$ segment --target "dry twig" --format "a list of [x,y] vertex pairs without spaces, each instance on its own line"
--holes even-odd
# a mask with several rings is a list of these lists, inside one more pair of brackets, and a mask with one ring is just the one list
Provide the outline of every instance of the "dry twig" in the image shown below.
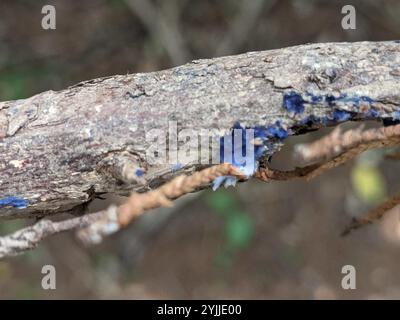
[[[271,180],[289,180],[295,178],[304,178],[309,180],[328,170],[348,162],[364,151],[376,148],[398,145],[400,142],[400,125],[387,127],[375,128],[363,131],[363,126],[343,133],[340,127],[334,129],[331,134],[324,137],[310,144],[297,149],[303,160],[310,161],[321,161],[319,163],[302,167],[289,171],[281,171],[269,168],[261,168],[254,176],[263,181],[267,182]],[[378,220],[382,218],[385,213],[400,204],[400,196],[396,196],[388,200],[372,211],[364,218],[355,219],[345,231],[341,235],[348,235],[351,231]]]
[[352,223],[342,232],[342,236],[346,236],[347,235],[352,231],[381,219],[384,215],[387,212],[394,208],[398,205],[400,204],[400,195],[399,195],[389,199],[373,210],[371,211],[364,217],[356,219],[357,218],[353,219]]
[[175,199],[193,191],[202,186],[209,184],[216,178],[223,175],[234,175],[242,178],[241,173],[236,170],[231,164],[220,164],[195,173],[190,176],[179,176],[162,186],[154,190],[142,194],[134,193],[121,207],[112,206],[106,210],[76,218],[55,222],[45,219],[29,227],[20,230],[8,236],[0,237],[0,258],[16,255],[28,250],[35,248],[41,241],[49,236],[68,230],[78,229],[78,237],[86,244],[93,244],[101,242],[103,237],[111,234],[126,226],[134,219],[147,210],[163,206],[168,206],[172,205],[171,200]]
[[393,154],[389,154],[385,155],[385,159],[392,160],[400,160],[400,153],[391,153]]
[[118,209],[114,206],[109,208],[104,216],[100,219],[86,228],[78,231],[78,236],[84,243],[89,244],[97,243],[101,241],[103,237],[115,232],[129,224],[134,219],[147,210],[163,206],[172,206],[171,200],[191,192],[200,187],[209,184],[217,177],[225,175],[229,175],[242,176],[231,164],[220,164],[197,172],[190,176],[181,175],[160,187],[152,191],[140,194],[136,193],[132,194],[130,198],[122,205]]
[[372,149],[392,146],[400,144],[400,125],[369,129],[364,131],[362,126],[356,129],[350,130],[343,133],[340,127],[332,131],[332,133],[308,145],[302,145],[297,148],[298,157],[304,161],[311,162],[319,161],[321,163],[308,173],[306,177],[308,179],[314,178],[327,170],[334,168],[350,161],[363,152]]

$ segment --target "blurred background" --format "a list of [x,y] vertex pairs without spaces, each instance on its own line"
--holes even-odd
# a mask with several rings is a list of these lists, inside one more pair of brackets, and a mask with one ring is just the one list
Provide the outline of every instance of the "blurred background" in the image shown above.
[[[128,228],[94,248],[84,248],[75,239],[73,233],[56,236],[44,242],[35,250],[25,255],[0,261],[0,299],[19,298],[72,298],[185,299],[198,298],[273,299],[277,298],[308,299],[400,298],[400,278],[397,273],[400,262],[400,209],[395,209],[387,213],[382,221],[354,232],[345,238],[339,235],[353,217],[365,214],[388,196],[400,191],[398,163],[384,159],[386,150],[368,152],[350,164],[332,171],[310,182],[295,181],[264,184],[253,181],[226,190],[206,191],[182,198],[172,209],[161,209],[148,213]],[[378,1],[304,0],[191,0],[88,0],[82,1],[0,0],[0,101],[23,98],[49,89],[58,90],[83,80],[109,75],[153,71],[171,67],[196,59],[316,42],[400,39],[400,2],[395,0]],[[287,145],[273,160],[273,166],[287,170],[296,164],[291,155],[295,144],[311,141],[329,132],[329,129],[303,136],[290,138]],[[54,264],[57,274],[57,290],[44,291],[41,287],[42,265]],[[55,5],[57,14],[57,30],[41,29],[41,7],[46,4]],[[357,30],[343,30],[341,26],[341,8],[347,4],[355,5],[357,15]],[[357,290],[343,290],[341,269],[344,265],[353,265],[357,272]],[[7,234],[25,225],[27,221],[0,221],[0,235]],[[107,201],[98,201],[90,207],[94,210],[121,199],[110,196]]]

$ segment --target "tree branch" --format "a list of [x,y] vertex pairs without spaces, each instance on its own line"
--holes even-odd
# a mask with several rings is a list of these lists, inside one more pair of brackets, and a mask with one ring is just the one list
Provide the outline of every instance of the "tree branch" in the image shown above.
[[[164,206],[172,206],[171,201],[204,186],[209,184],[220,176],[235,176],[243,180],[247,178],[231,164],[222,164],[205,169],[190,176],[179,176],[155,190],[140,194],[134,193],[121,207],[111,206],[105,210],[78,218],[70,219],[59,222],[52,222],[48,220],[43,220],[31,226],[4,237],[0,237],[0,258],[16,255],[36,247],[41,241],[47,237],[64,231],[78,229],[77,234],[81,241],[87,245],[97,244],[102,241],[104,237],[116,232],[125,227],[133,220],[148,210]],[[339,131],[335,131],[331,134],[301,149],[308,155],[314,155],[313,159],[325,159],[320,163],[288,171],[281,171],[265,167],[259,168],[254,177],[266,182],[274,180],[288,180],[298,178],[311,179],[327,170],[338,166],[352,159],[358,154],[370,148],[400,144],[400,125],[383,128],[375,128],[363,132],[361,128],[350,130],[343,134]],[[381,218],[386,212],[400,203],[400,197],[393,197],[371,212],[364,218],[355,220],[342,234],[346,235],[356,229]],[[335,145],[341,154],[332,153]],[[345,139],[337,139],[342,135]],[[309,152],[305,152],[309,146]]]
[[[147,136],[150,131],[158,129],[158,137],[169,139],[174,136],[168,121],[175,121],[178,133],[187,128],[195,134],[201,129],[211,132],[216,140],[228,132],[237,121],[247,128],[263,128],[272,135],[264,140],[264,161],[281,148],[284,137],[303,133],[323,127],[336,125],[345,121],[382,120],[392,122],[400,119],[400,43],[396,41],[385,42],[339,43],[315,44],[206,60],[198,60],[183,66],[152,73],[114,76],[86,81],[59,92],[48,91],[27,99],[0,103],[0,219],[43,217],[72,210],[89,202],[103,193],[115,193],[128,196],[132,191],[139,193],[156,188],[177,176],[195,172],[205,167],[196,161],[179,164],[179,149],[178,158],[155,164],[149,161],[148,153],[156,144]],[[45,222],[25,231],[32,235],[50,224]],[[53,233],[65,229],[57,224],[48,228]],[[177,146],[166,141],[165,152],[174,150]],[[71,221],[73,227],[84,224],[84,218]],[[8,243],[24,237],[21,233],[18,238],[9,238]]]
[[[339,43],[315,44],[206,60],[199,60],[173,69],[151,73],[116,76],[86,81],[59,92],[48,91],[27,99],[0,103],[0,218],[41,217],[72,209],[90,201],[99,194],[110,192],[128,196],[131,191],[142,192],[158,186],[180,174],[193,172],[200,169],[201,165],[188,163],[177,169],[173,162],[158,164],[149,163],[146,152],[155,145],[146,135],[153,129],[160,129],[167,136],[170,121],[176,121],[179,131],[184,129],[214,131],[217,137],[228,131],[238,120],[243,126],[252,127],[260,126],[269,127],[278,125],[290,136],[348,120],[382,119],[395,117],[400,110],[399,74],[400,66],[400,43],[393,41],[373,43]],[[282,145],[282,140],[272,139],[266,143],[266,158],[272,156]],[[137,168],[144,170],[143,176],[139,179],[131,174]]]

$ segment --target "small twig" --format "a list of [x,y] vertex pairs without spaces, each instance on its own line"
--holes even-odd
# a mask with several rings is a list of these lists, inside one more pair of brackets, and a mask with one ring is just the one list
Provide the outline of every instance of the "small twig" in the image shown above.
[[400,144],[400,125],[395,126],[370,129],[362,132],[363,126],[343,133],[340,127],[333,130],[331,134],[327,135],[316,141],[307,145],[302,145],[298,147],[296,151],[301,159],[310,162],[320,161],[318,163],[302,167],[297,168],[291,171],[281,171],[269,168],[261,168],[254,176],[264,181],[275,180],[287,180],[295,178],[304,178],[309,180],[318,176],[324,172],[348,162],[363,152],[370,149],[395,145]]
[[359,218],[358,219],[354,218],[351,224],[343,231],[341,235],[344,236],[348,235],[351,231],[355,230],[361,227],[372,223],[376,221],[381,219],[384,215],[387,212],[395,207],[400,204],[400,195],[399,195],[389,199],[373,210],[368,213],[365,217]]
[[272,180],[277,180],[282,181],[289,180],[297,178],[308,178],[312,172],[313,172],[320,167],[317,163],[316,165],[312,165],[304,167],[299,167],[289,171],[283,171],[275,169],[272,169],[268,167],[261,167],[254,175],[254,177],[259,179],[265,182],[269,182]]
[[88,227],[78,231],[78,236],[84,243],[89,244],[97,243],[101,241],[103,237],[115,232],[128,225],[133,220],[144,212],[148,210],[163,206],[167,207],[172,205],[171,200],[178,198],[185,194],[189,193],[202,186],[209,184],[216,178],[220,176],[226,175],[243,176],[230,164],[225,163],[211,167],[195,173],[190,176],[181,175],[160,187],[154,190],[142,194],[135,193],[122,205],[118,208],[114,206],[110,207],[105,215],[100,219]]
[[14,256],[37,247],[40,242],[46,238],[52,235],[66,231],[87,226],[99,219],[104,213],[103,211],[96,213],[65,220],[58,222],[54,222],[47,219],[41,220],[33,225],[17,231],[11,235],[0,237],[0,259],[9,256]]
[[[154,41],[161,44],[164,48],[169,58],[174,65],[181,65],[189,60],[190,55],[185,45],[183,37],[178,24],[178,17],[174,17],[174,19],[170,19],[154,5],[151,1],[143,0],[124,0],[132,12],[141,20],[142,24],[146,27]],[[180,6],[176,6],[178,10]]]
[[296,148],[297,156],[304,161],[311,162],[320,161],[319,165],[307,175],[307,179],[313,178],[328,170],[339,166],[350,161],[363,152],[367,150],[378,148],[394,146],[400,144],[400,125],[375,128],[362,131],[363,126],[355,129],[349,130],[343,133],[340,128],[333,130],[332,133],[314,142],[307,145],[301,145]]
[[152,191],[141,194],[134,193],[127,201],[127,202],[119,207],[113,206],[105,210],[79,217],[58,222],[54,222],[46,219],[26,228],[20,230],[8,236],[0,237],[0,258],[8,256],[13,256],[34,248],[43,240],[49,236],[68,230],[78,229],[78,237],[86,244],[92,244],[99,243],[104,237],[117,231],[126,226],[135,218],[147,210],[163,206],[170,206],[172,200],[191,192],[200,187],[209,184],[216,178],[223,175],[234,175],[240,177],[244,177],[230,164],[220,164],[195,173],[190,176],[179,176],[162,186]]
[[389,154],[385,155],[385,159],[392,160],[400,160],[400,153],[391,153],[393,154]]
[[[310,161],[322,161],[319,163],[294,169],[290,171],[281,171],[269,168],[261,168],[254,176],[259,179],[266,182],[273,180],[289,180],[295,178],[304,178],[309,180],[328,170],[348,162],[364,151],[375,148],[397,145],[400,143],[400,125],[377,128],[362,131],[362,126],[358,128],[343,133],[340,127],[332,131],[332,133],[308,145],[301,147],[298,151],[303,159]],[[364,218],[358,219],[354,219],[350,226],[346,228],[342,235],[347,235],[353,230],[378,220],[388,211],[400,203],[400,195],[388,200],[371,212]]]
[[[355,129],[349,130],[343,133],[341,128],[339,127],[333,130],[332,133],[312,143],[304,145],[300,145],[296,147],[296,156],[301,160],[307,162],[318,162],[333,158],[340,155],[349,160],[354,158],[357,155],[369,149],[392,146],[396,145],[400,143],[400,125],[393,126],[374,128],[363,131],[363,125]],[[345,156],[344,154],[349,154]]]

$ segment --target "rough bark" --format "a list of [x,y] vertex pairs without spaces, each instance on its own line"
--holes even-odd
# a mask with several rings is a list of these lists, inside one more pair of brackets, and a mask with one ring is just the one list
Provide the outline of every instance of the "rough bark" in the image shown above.
[[[242,55],[195,61],[169,70],[142,74],[120,75],[86,81],[59,92],[48,91],[26,99],[0,103],[0,218],[39,217],[70,210],[84,205],[101,193],[113,192],[125,195],[134,190],[141,192],[157,186],[182,172],[197,170],[201,165],[188,164],[178,169],[173,163],[154,165],[146,161],[146,151],[153,145],[145,135],[152,129],[160,129],[168,133],[168,120],[177,121],[179,129],[215,129],[219,135],[227,131],[238,121],[242,126],[281,128],[291,136],[344,121],[374,119],[392,122],[398,120],[400,109],[400,43],[396,41],[389,42],[335,43],[306,45],[269,51],[247,53]],[[267,143],[266,157],[273,155],[282,144],[281,139],[272,138]],[[144,170],[144,176],[136,179],[127,173],[127,168],[131,171],[139,168]]]

